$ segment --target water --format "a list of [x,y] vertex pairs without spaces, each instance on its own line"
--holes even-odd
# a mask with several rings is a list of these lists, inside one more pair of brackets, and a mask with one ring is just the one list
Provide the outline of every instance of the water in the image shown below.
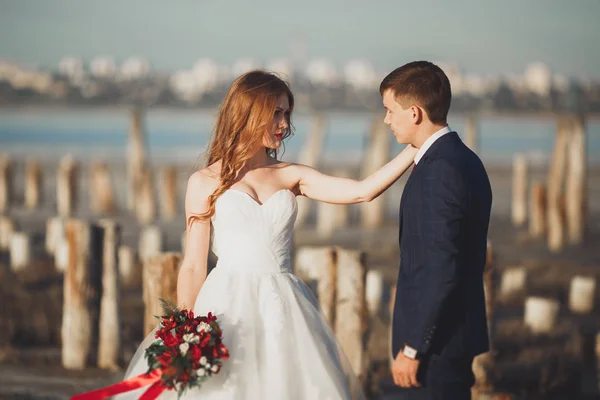
[[[1,153],[8,153],[17,158],[34,157],[44,160],[55,160],[68,153],[83,159],[90,157],[109,160],[122,160],[126,154],[127,134],[130,114],[127,110],[90,109],[86,110],[0,110],[0,143]],[[207,145],[214,122],[214,112],[199,110],[150,110],[145,117],[149,156],[155,161],[164,162],[195,163]],[[509,165],[515,152],[528,153],[533,161],[545,162],[552,149],[556,127],[554,120],[532,117],[528,119],[512,119],[501,117],[491,117],[481,120],[479,153],[486,164]],[[326,161],[350,163],[358,162],[362,156],[365,140],[373,115],[365,113],[332,113],[327,115],[327,132],[323,157]],[[311,123],[310,115],[296,114],[294,118],[295,135],[287,140],[283,160],[294,160],[306,139]],[[595,120],[587,122],[588,142],[588,157],[592,164],[600,164],[600,121]],[[459,116],[450,116],[449,125],[460,134],[464,129],[464,120]],[[394,142],[394,151],[398,151],[403,147]]]

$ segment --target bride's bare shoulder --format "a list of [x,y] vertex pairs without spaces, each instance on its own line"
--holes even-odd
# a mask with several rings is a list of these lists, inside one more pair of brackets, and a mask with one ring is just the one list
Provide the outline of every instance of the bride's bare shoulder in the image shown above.
[[218,187],[220,174],[220,167],[221,169],[220,161],[215,162],[215,163],[196,171],[189,177],[187,189],[188,195],[192,195],[194,197],[207,197],[214,192],[214,190]]

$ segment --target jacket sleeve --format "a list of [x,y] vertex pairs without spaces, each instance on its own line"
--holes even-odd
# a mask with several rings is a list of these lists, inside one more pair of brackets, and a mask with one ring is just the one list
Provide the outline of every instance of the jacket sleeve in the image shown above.
[[418,285],[420,289],[419,300],[416,306],[416,312],[408,318],[410,326],[405,343],[421,353],[428,353],[443,304],[459,282],[460,268],[458,257],[461,239],[461,227],[467,206],[467,197],[464,181],[459,171],[445,160],[440,158],[430,159],[422,172],[421,198],[423,203],[416,209],[418,221],[421,226],[419,239],[422,244],[422,257],[419,263],[421,268],[418,275]]

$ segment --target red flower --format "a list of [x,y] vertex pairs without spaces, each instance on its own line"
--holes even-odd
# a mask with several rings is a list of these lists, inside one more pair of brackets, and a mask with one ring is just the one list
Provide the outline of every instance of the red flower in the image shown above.
[[199,360],[202,355],[202,353],[200,347],[196,345],[193,345],[189,351],[190,356],[191,354],[192,360]]
[[219,343],[215,346],[218,350],[218,355],[221,357],[219,358],[228,359],[229,357],[229,353],[227,348],[223,343]]

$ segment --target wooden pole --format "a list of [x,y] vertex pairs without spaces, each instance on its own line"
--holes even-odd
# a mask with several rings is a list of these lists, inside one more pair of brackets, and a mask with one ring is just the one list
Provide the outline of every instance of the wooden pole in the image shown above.
[[140,287],[142,284],[142,270],[141,265],[136,258],[136,253],[130,246],[120,246],[118,253],[118,261],[119,269],[122,285],[125,287]]
[[159,227],[155,226],[149,226],[142,229],[140,233],[138,252],[141,262],[144,263],[150,258],[155,256],[161,253],[163,248],[163,237]]
[[155,199],[152,181],[152,174],[150,168],[143,168],[139,180],[139,186],[137,194],[136,214],[138,222],[142,225],[149,225],[154,221],[156,210],[156,201]]
[[550,333],[555,326],[560,306],[558,300],[539,297],[527,297],[525,304],[525,313],[524,317],[525,325],[535,334]]
[[336,336],[347,356],[355,374],[359,377],[364,377],[367,365],[366,354],[363,341],[367,326],[366,322],[368,313],[366,306],[366,278],[367,270],[365,253],[359,251],[336,248],[338,265],[343,266],[343,273],[338,273],[337,280],[337,301],[335,327]]
[[366,278],[366,296],[367,308],[371,317],[377,316],[381,310],[382,303],[383,289],[384,285],[383,274],[378,270],[369,269],[367,273]]
[[589,276],[574,276],[571,281],[569,295],[569,307],[572,312],[579,314],[588,314],[592,312],[594,307],[596,286],[596,278]]
[[469,115],[465,121],[465,144],[473,151],[477,153],[479,150],[479,123],[478,118],[474,115]]
[[587,218],[586,212],[587,208],[587,141],[584,120],[582,116],[571,119],[571,134],[568,143],[568,160],[566,182],[566,194],[565,199],[567,222],[568,240],[571,245],[578,245],[582,243],[585,235]]
[[58,214],[62,217],[68,217],[72,215],[74,210],[77,199],[77,193],[78,163],[70,156],[65,156],[60,162],[57,175],[57,202]]
[[560,251],[564,247],[565,241],[565,234],[564,230],[565,224],[563,212],[561,205],[561,199],[563,191],[563,183],[566,164],[566,154],[569,124],[568,120],[563,118],[558,121],[553,157],[548,177],[548,206],[547,210],[548,232],[548,246],[551,251],[556,252]]
[[13,183],[13,170],[12,161],[9,156],[4,155],[0,157],[0,214],[7,214],[12,199]]
[[131,114],[129,135],[128,139],[127,156],[128,193],[127,200],[128,209],[133,212],[137,207],[137,195],[143,170],[146,164],[144,124],[144,118],[143,111],[139,109],[134,109]]
[[161,198],[161,213],[163,220],[170,220],[174,219],[177,213],[177,172],[175,166],[167,166],[162,169],[161,182],[161,188],[160,192]]
[[46,222],[45,249],[48,254],[54,255],[58,242],[65,237],[65,220],[60,217],[50,217]]
[[15,232],[11,234],[10,243],[10,262],[11,268],[14,272],[23,270],[27,268],[31,260],[31,244],[29,236],[25,233],[21,232]]
[[[149,259],[144,263],[143,270],[143,295],[145,308],[144,327],[144,335],[148,334],[157,327],[158,322],[155,316],[163,315],[163,311],[160,302],[160,298],[176,303],[177,299],[177,280],[179,267],[182,257],[181,253],[162,253]],[[194,308],[191,304],[188,308]]]
[[526,222],[527,218],[528,175],[528,166],[526,157],[522,154],[516,154],[513,160],[513,171],[512,194],[512,221],[514,226],[521,226]]
[[[361,177],[364,179],[373,173],[388,161],[390,152],[390,136],[389,129],[378,116],[373,121],[370,128],[369,135],[363,167],[361,171]],[[360,214],[361,226],[366,229],[374,229],[380,227],[383,223],[385,219],[385,194],[383,194],[369,203],[363,203],[359,205],[360,209]]]
[[[300,152],[298,159],[299,163],[315,168],[318,168],[322,152],[326,128],[325,118],[320,114],[318,114],[313,117],[311,127],[305,144]],[[310,214],[312,207],[313,201],[303,196],[297,196],[298,208],[297,216],[295,224],[299,226],[305,225]]]
[[524,293],[525,289],[526,281],[527,274],[525,268],[521,266],[516,266],[505,269],[502,274],[500,288],[500,297],[503,299],[508,299],[516,295]]
[[337,266],[337,254],[334,248],[328,247],[303,247],[297,250],[295,261],[295,270],[299,277],[305,281],[316,292],[321,310],[328,323],[332,326],[335,322],[336,308]]
[[543,237],[546,231],[547,224],[546,221],[546,189],[544,184],[540,182],[535,182],[531,188],[530,205],[529,232],[531,237],[535,238],[539,238]]
[[10,248],[11,239],[12,235],[15,230],[15,225],[12,219],[8,217],[0,215],[0,251],[8,251]]
[[63,314],[61,334],[62,338],[62,366],[67,369],[84,369],[88,364],[98,337],[98,322],[102,289],[102,272],[103,230],[86,222],[72,219],[67,222],[66,229],[66,235],[69,255],[67,268],[64,275],[63,292]]
[[90,169],[90,208],[92,212],[104,215],[113,215],[116,210],[116,206],[111,183],[110,172],[106,163],[102,162],[94,162]]
[[120,286],[118,256],[118,249],[120,245],[121,237],[121,230],[119,225],[115,221],[109,220],[100,220],[99,224],[104,230],[103,245],[102,294],[100,308],[99,336],[98,357],[98,367],[103,369],[118,370],[121,353],[121,311],[119,306],[120,302]]
[[34,160],[28,161],[26,166],[25,187],[25,207],[30,210],[36,209],[40,205],[41,199],[42,171],[40,164]]

